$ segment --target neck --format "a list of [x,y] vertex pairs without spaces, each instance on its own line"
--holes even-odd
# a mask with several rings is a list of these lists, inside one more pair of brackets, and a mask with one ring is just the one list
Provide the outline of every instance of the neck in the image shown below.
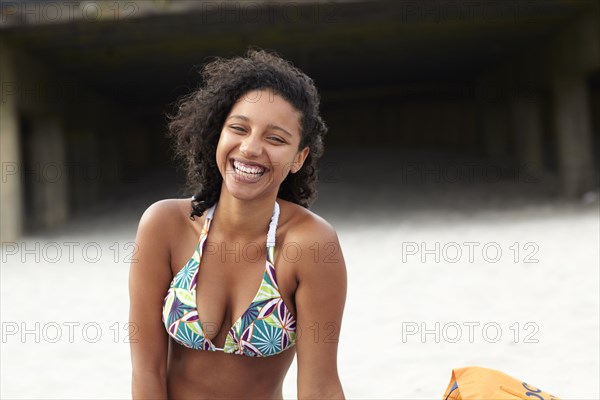
[[222,187],[221,193],[215,213],[212,224],[216,225],[217,231],[229,240],[236,241],[253,241],[263,237],[265,241],[276,200],[276,196],[270,197],[263,197],[251,200],[240,200],[232,196]]

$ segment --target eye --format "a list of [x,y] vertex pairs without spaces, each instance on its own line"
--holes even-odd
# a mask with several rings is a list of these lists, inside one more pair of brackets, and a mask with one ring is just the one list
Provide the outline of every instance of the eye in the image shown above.
[[237,126],[230,126],[230,128],[236,131],[241,132],[245,132],[245,129],[243,127]]
[[276,140],[274,141],[276,141],[280,143],[286,143],[286,142],[277,136],[273,136],[269,138]]

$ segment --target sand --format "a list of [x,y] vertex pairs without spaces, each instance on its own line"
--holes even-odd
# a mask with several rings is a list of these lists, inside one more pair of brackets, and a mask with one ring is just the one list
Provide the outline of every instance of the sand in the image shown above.
[[[348,271],[348,294],[339,346],[338,371],[347,399],[440,399],[448,383],[452,368],[474,365],[497,369],[565,399],[600,399],[599,380],[599,242],[600,223],[597,196],[588,195],[585,202],[560,200],[549,188],[504,180],[496,185],[489,182],[465,182],[386,185],[386,177],[375,178],[348,167],[321,185],[320,197],[313,210],[328,220],[338,232]],[[128,306],[127,280],[131,247],[140,213],[157,198],[169,197],[169,190],[138,197],[132,202],[109,205],[56,231],[29,235],[2,248],[1,299],[2,340],[0,362],[1,398],[130,398],[130,367],[126,329]],[[284,398],[296,398],[296,360],[284,384]]]

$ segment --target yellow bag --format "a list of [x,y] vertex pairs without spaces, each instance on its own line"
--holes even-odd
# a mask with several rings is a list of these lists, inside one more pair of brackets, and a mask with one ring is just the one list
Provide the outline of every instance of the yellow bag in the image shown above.
[[451,380],[443,397],[444,400],[533,400],[558,400],[558,398],[535,387],[496,370],[478,367],[464,367],[466,368],[453,369]]

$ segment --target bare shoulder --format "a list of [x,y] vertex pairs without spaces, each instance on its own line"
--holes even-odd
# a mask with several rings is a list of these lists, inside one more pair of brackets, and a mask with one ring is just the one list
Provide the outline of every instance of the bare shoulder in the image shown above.
[[188,209],[191,210],[191,201],[188,199],[165,199],[154,202],[145,210],[140,219],[138,227],[138,236],[142,235],[146,236],[150,235],[156,238],[159,243],[170,243],[169,239],[177,236],[189,217],[189,213]]
[[140,224],[149,224],[155,226],[162,226],[165,228],[169,228],[179,224],[189,215],[189,212],[186,216],[186,207],[190,208],[190,199],[164,199],[152,203],[144,212],[140,220]]
[[[135,241],[136,247],[134,261],[132,265],[132,277],[138,276],[151,276],[166,285],[172,275],[171,258],[175,248],[177,238],[181,237],[182,228],[185,223],[185,218],[190,216],[185,212],[187,203],[191,210],[191,201],[184,199],[165,199],[153,203],[143,212],[138,225]],[[146,271],[141,274],[135,271]],[[138,278],[131,280],[137,282]]]
[[[285,206],[290,216],[287,222],[288,226],[285,237],[285,245],[297,247],[301,252],[301,256],[296,266],[300,277],[302,271],[315,271],[320,268],[308,268],[308,266],[321,266],[326,265],[330,267],[337,265],[339,270],[345,270],[345,264],[342,251],[337,233],[334,227],[326,219],[311,211],[303,207],[293,203],[285,202]],[[329,268],[330,271],[335,268]]]
[[292,240],[298,242],[320,240],[333,240],[337,241],[337,233],[333,226],[325,219],[312,211],[294,203],[279,199],[277,200],[282,206],[288,216],[286,223],[288,227],[286,231],[286,240]]

